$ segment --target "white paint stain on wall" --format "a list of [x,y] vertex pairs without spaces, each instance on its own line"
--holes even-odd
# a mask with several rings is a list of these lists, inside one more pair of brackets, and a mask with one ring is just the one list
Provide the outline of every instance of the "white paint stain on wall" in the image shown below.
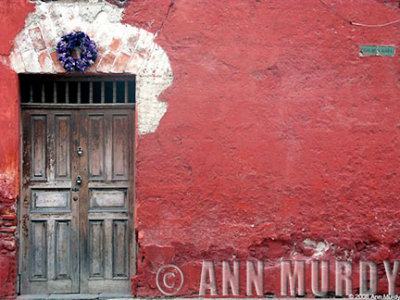
[[314,258],[317,258],[324,255],[327,250],[328,252],[329,248],[329,243],[325,241],[323,243],[322,241],[318,242],[308,238],[303,241],[304,248],[308,249],[312,249],[314,252],[315,253],[311,256]]
[[48,73],[53,74],[66,72],[57,61],[55,50],[56,45],[61,36],[76,30],[84,31],[95,41],[99,49],[99,57],[95,64],[87,71],[95,73],[123,73],[136,75],[136,106],[138,117],[138,134],[142,135],[148,133],[155,132],[161,119],[167,110],[167,103],[158,100],[159,95],[172,84],[173,74],[168,57],[164,50],[154,42],[154,34],[132,26],[121,23],[123,9],[111,4],[104,0],[75,1],[69,0],[61,0],[53,2],[37,2],[35,11],[27,16],[24,29],[15,37],[14,46],[8,61],[11,67],[18,73]]

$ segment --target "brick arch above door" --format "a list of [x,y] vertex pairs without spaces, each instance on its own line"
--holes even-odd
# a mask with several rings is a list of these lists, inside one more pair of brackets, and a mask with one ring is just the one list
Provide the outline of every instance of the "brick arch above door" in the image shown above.
[[88,34],[96,43],[99,49],[99,56],[95,63],[87,72],[103,74],[136,74],[136,102],[138,121],[138,134],[142,135],[148,133],[155,132],[161,119],[167,110],[167,103],[158,100],[158,96],[173,83],[173,74],[167,54],[159,45],[154,42],[155,35],[142,29],[121,23],[123,8],[111,4],[104,0],[95,2],[89,1],[65,2],[61,1],[53,2],[37,2],[35,11],[26,17],[24,29],[14,38],[14,47],[8,59],[9,66],[18,73],[43,73],[54,74],[65,73],[65,71],[57,60],[56,45],[61,36],[75,30],[81,30]]

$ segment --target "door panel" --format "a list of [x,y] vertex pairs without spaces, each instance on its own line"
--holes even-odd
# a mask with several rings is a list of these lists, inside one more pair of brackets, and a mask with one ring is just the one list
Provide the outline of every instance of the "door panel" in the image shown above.
[[72,150],[72,135],[77,133],[73,125],[76,121],[76,116],[73,112],[34,110],[30,111],[23,111],[23,171],[20,213],[21,219],[21,234],[20,245],[21,255],[20,268],[22,293],[28,293],[32,294],[50,291],[54,292],[71,293],[79,291],[79,276],[77,272],[79,268],[78,255],[78,204],[72,201],[72,194],[71,165],[70,154]]
[[112,117],[112,167],[112,180],[121,180],[128,181],[129,164],[126,163],[129,161],[129,145],[126,141],[129,131],[128,126],[129,122],[127,114],[113,114]]
[[104,180],[104,173],[105,157],[104,153],[105,147],[104,130],[104,114],[98,115],[88,115],[88,131],[87,135],[88,143],[88,153],[89,175],[89,180],[94,181],[100,181]]
[[105,241],[104,226],[104,221],[100,220],[101,221],[89,221],[89,250],[90,256],[89,260],[90,268],[90,272],[89,274],[90,278],[104,278],[104,253],[103,249],[105,248],[104,241]]
[[31,188],[31,200],[32,198],[31,212],[37,212],[35,213],[46,212],[52,213],[61,212],[70,212],[71,208],[70,189],[47,189]]
[[70,259],[71,255],[70,242],[70,236],[71,232],[70,228],[71,226],[70,221],[66,220],[60,221],[55,221],[55,278],[58,279],[62,278],[65,279],[69,279],[71,274],[70,267]]
[[70,160],[71,138],[71,116],[67,115],[56,115],[55,118],[56,131],[55,138],[55,147],[56,155],[55,168],[56,166],[55,175],[57,180],[62,180],[71,179],[70,168]]
[[[21,220],[20,260],[21,292],[25,294],[62,293],[130,293],[130,275],[134,274],[133,203],[133,170],[134,110],[110,109],[104,109],[39,110],[23,110],[23,181],[20,212]],[[76,177],[81,176],[82,184],[76,185]],[[83,155],[78,155],[77,150],[79,146],[83,151]]]
[[46,180],[47,170],[46,160],[47,140],[46,138],[47,134],[47,115],[41,115],[32,115],[31,120],[31,126],[30,131],[34,133],[31,136],[31,172],[30,181],[37,181]]
[[128,255],[128,246],[126,237],[127,235],[127,220],[113,220],[112,237],[113,243],[112,247],[113,259],[113,278],[128,278],[128,263],[127,259]]
[[133,214],[133,144],[134,136],[134,113],[130,111],[113,109],[100,111],[86,110],[80,112],[82,121],[81,146],[88,149],[87,159],[80,160],[83,177],[87,182],[87,187],[83,189],[84,195],[82,195],[87,201],[81,217],[88,222],[82,226],[89,228],[86,249],[81,249],[82,253],[88,252],[86,267],[81,274],[81,286],[86,286],[88,293],[113,291],[130,293],[130,275],[133,269],[134,255],[132,242]]
[[102,211],[127,211],[127,203],[128,197],[127,192],[127,188],[101,188],[93,188],[89,189],[89,212]]
[[31,223],[31,240],[30,242],[32,247],[31,254],[31,260],[30,277],[32,281],[39,280],[47,280],[47,263],[46,265],[47,257],[47,222],[45,221],[33,220]]

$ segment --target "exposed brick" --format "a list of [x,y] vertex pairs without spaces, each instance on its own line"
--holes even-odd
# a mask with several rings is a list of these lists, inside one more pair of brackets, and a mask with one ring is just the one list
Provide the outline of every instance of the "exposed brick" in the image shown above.
[[43,51],[39,56],[38,58],[40,66],[41,66],[41,70],[45,70],[47,71],[54,72],[54,65],[52,59],[47,51]]
[[46,47],[41,31],[39,27],[36,27],[29,29],[29,34],[31,38],[34,49],[38,52],[44,50]]
[[28,31],[23,31],[17,35],[14,41],[14,48],[18,49],[21,53],[32,49],[32,43],[31,39],[28,34]]
[[15,221],[11,221],[13,222],[4,222],[3,225],[4,226],[8,227],[17,226],[17,222]]
[[135,74],[139,73],[139,71],[144,61],[144,59],[142,55],[136,52],[131,56],[131,59],[127,65],[125,69],[125,72],[127,72]]
[[108,52],[102,57],[97,69],[98,72],[110,72],[111,70],[116,57],[114,53],[110,52]]
[[14,233],[16,232],[16,228],[10,227],[6,227],[8,228],[0,228],[0,232]]
[[62,66],[60,62],[59,60],[58,62],[58,56],[57,52],[53,51],[50,55],[53,62],[53,64],[55,71],[59,73],[61,72],[65,72],[65,70]]
[[12,209],[8,208],[6,208],[0,212],[4,215],[12,215],[16,214],[16,213],[15,209],[11,208]]
[[138,52],[146,58],[147,58],[152,48],[154,40],[154,36],[150,33],[143,30],[141,30],[140,33],[139,39],[138,39],[135,51]]
[[108,48],[105,48],[99,45],[98,46],[98,56],[100,57],[108,51]]
[[123,51],[130,54],[131,53],[135,50],[136,46],[139,36],[139,29],[138,31],[135,27],[133,31],[134,32],[130,32],[129,36],[124,39],[123,42],[122,51]]
[[23,52],[22,55],[26,71],[34,73],[39,72],[41,72],[41,68],[38,60],[38,56],[36,52],[33,50],[25,52]]
[[100,60],[101,62],[101,57],[98,57],[94,63],[92,65],[87,71],[88,72],[94,72],[92,73],[96,72],[97,68],[97,65],[98,67]]
[[111,44],[109,46],[109,50],[113,52],[118,52],[121,47],[122,43],[121,39],[119,38],[113,38]]
[[128,38],[128,44],[134,47],[136,46],[139,36],[140,35],[136,34],[131,36]]
[[4,215],[0,217],[4,220],[16,220],[17,218],[16,214],[12,214],[8,215]]
[[112,71],[116,73],[123,73],[131,57],[128,55],[124,53],[120,53],[117,57],[114,64]]
[[44,31],[42,26],[42,30],[45,34],[43,35],[43,39],[47,48],[55,48],[58,41],[60,37],[58,37],[54,28],[52,23],[49,23],[49,26],[46,27]]

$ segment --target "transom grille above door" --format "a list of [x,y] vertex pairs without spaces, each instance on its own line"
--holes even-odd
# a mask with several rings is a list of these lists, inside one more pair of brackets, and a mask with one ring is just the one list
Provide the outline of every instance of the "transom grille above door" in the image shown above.
[[69,105],[84,104],[99,104],[103,105],[112,104],[135,104],[135,76],[57,76],[20,74],[21,100],[22,105],[53,104],[65,104]]

